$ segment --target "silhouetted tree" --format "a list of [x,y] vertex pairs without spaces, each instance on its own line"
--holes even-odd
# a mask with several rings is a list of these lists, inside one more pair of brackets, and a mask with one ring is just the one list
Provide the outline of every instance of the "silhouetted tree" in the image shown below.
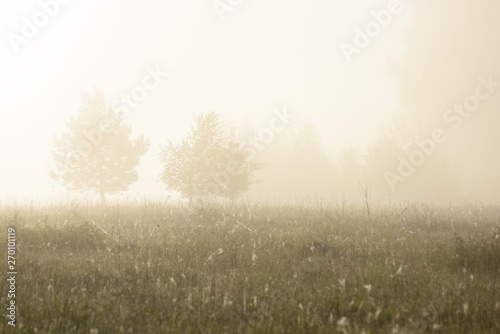
[[[500,81],[500,50],[497,33],[500,29],[500,21],[497,16],[500,11],[500,2],[488,0],[473,1],[463,0],[436,0],[431,2],[425,1],[413,1],[408,3],[412,13],[408,28],[404,33],[402,41],[406,51],[389,63],[387,69],[395,83],[400,109],[410,111],[412,126],[422,128],[424,136],[438,126],[444,126],[450,136],[445,145],[441,145],[439,154],[455,166],[468,193],[484,199],[499,199],[500,179],[497,175],[500,168],[500,151],[497,144],[500,139],[498,128],[500,121],[498,89],[495,84],[490,83],[487,88],[496,87],[489,99],[480,103],[479,109],[464,120],[455,113],[455,120],[463,122],[457,130],[451,128],[452,124],[443,121],[443,117],[458,104],[463,104],[465,96],[477,94],[478,77],[495,82]],[[491,93],[484,87],[479,93],[484,94]]]
[[363,181],[362,176],[362,166],[356,150],[352,146],[347,149],[342,151],[340,155],[339,162],[339,190],[348,198],[352,200],[356,199],[359,195],[359,183]]
[[299,198],[304,197],[317,198],[328,197],[332,195],[335,189],[335,180],[336,172],[331,162],[325,153],[318,137],[316,129],[312,123],[307,122],[300,127],[293,137],[289,152],[283,152],[280,156],[275,158],[275,160],[283,160],[276,166],[280,166],[275,171],[273,178],[280,180],[281,185],[276,186]]
[[333,165],[327,156],[320,142],[315,126],[311,122],[307,122],[302,125],[298,132],[291,158],[290,168],[296,170],[297,193],[306,193],[311,196],[317,196],[322,197],[330,195],[334,192],[336,173]]
[[230,133],[224,133],[224,123],[219,119],[219,115],[213,112],[205,114],[199,114],[195,116],[195,123],[188,135],[181,143],[175,145],[170,141],[163,148],[159,158],[165,167],[159,179],[169,188],[176,191],[189,199],[190,203],[195,196],[205,197],[211,195],[233,198],[248,190],[253,181],[253,172],[259,168],[259,164],[248,159],[240,145],[236,142],[233,129]]
[[397,138],[388,132],[384,134],[369,148],[365,163],[367,182],[371,187],[374,198],[385,200],[393,198],[397,198],[400,191],[399,185],[395,187],[394,193],[385,177],[387,172],[396,170],[399,162],[398,159],[399,156],[405,156],[405,152],[399,143]]
[[[404,126],[400,123],[393,123],[393,127],[389,127],[377,142],[369,148],[365,168],[368,182],[372,189],[374,197],[380,199],[391,199],[403,201],[411,200],[432,201],[448,201],[456,199],[460,194],[460,185],[456,171],[449,167],[445,160],[436,153],[437,148],[434,149],[433,153],[428,155],[422,150],[422,146],[404,135]],[[418,161],[417,165],[412,161]]]
[[143,155],[149,148],[149,141],[142,136],[134,140],[130,139],[132,128],[125,124],[123,114],[106,106],[103,90],[95,89],[94,95],[82,93],[82,103],[78,115],[67,122],[68,131],[63,132],[58,136],[54,138],[54,148],[53,152],[54,168],[50,176],[63,182],[68,189],[74,191],[94,191],[100,194],[101,204],[105,204],[105,195],[126,191],[132,183],[137,182],[138,176],[135,169]]

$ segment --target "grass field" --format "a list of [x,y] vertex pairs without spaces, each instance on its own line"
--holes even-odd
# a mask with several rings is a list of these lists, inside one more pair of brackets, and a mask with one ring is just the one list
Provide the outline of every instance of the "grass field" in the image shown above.
[[[16,291],[18,310],[15,329],[8,328],[5,316],[0,324],[1,332],[45,333],[403,333],[500,333],[500,208],[477,206],[429,206],[418,204],[388,208],[372,208],[370,218],[361,207],[315,206],[216,204],[190,208],[181,206],[145,203],[104,208],[90,206],[0,207],[1,228],[4,233],[0,245],[3,255],[7,247],[7,227],[15,227],[17,246],[16,260],[18,273]],[[4,283],[0,286],[2,310],[6,310],[8,285]]]

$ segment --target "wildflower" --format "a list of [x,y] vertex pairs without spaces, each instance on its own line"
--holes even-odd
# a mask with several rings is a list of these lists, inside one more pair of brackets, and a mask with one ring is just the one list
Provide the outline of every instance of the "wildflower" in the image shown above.
[[347,329],[346,328],[349,324],[349,319],[348,321],[347,317],[343,317],[337,321],[337,330],[342,333],[347,333]]
[[466,303],[464,303],[463,306],[463,311],[466,316],[468,313],[469,305]]
[[377,320],[379,316],[382,311],[383,310],[379,307],[378,307],[375,313],[374,318],[376,320]]

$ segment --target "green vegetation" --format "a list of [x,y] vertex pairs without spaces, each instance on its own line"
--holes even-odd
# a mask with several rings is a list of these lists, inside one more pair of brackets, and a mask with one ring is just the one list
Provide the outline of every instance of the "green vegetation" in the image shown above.
[[[429,333],[500,333],[500,207],[429,207],[419,204],[406,207],[372,208],[369,220],[364,209],[340,205],[324,207],[252,204],[210,204],[194,207],[146,203],[126,206],[109,206],[106,210],[96,206],[0,207],[1,228],[14,227],[17,233],[18,308],[17,329],[24,333]],[[1,299],[5,300],[7,285],[1,284]],[[3,333],[8,331],[5,318],[0,324]],[[0,244],[2,250],[7,249],[5,237]]]

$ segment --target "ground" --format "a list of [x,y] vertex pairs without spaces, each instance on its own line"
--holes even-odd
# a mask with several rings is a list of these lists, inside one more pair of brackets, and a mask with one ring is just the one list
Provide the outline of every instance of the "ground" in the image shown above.
[[[0,207],[1,229],[6,232],[0,242],[0,249],[7,249],[7,227],[16,229],[17,309],[16,330],[25,333],[352,333],[500,333],[500,207],[472,205],[464,206],[434,206],[414,203],[389,207],[372,207],[370,217],[362,207],[333,204],[328,206],[271,204],[217,204],[192,207],[152,203],[129,205],[111,205],[105,208],[83,205],[33,207],[29,205]],[[0,286],[2,310],[7,308],[8,284]],[[12,331],[5,317],[0,324],[3,333]]]

